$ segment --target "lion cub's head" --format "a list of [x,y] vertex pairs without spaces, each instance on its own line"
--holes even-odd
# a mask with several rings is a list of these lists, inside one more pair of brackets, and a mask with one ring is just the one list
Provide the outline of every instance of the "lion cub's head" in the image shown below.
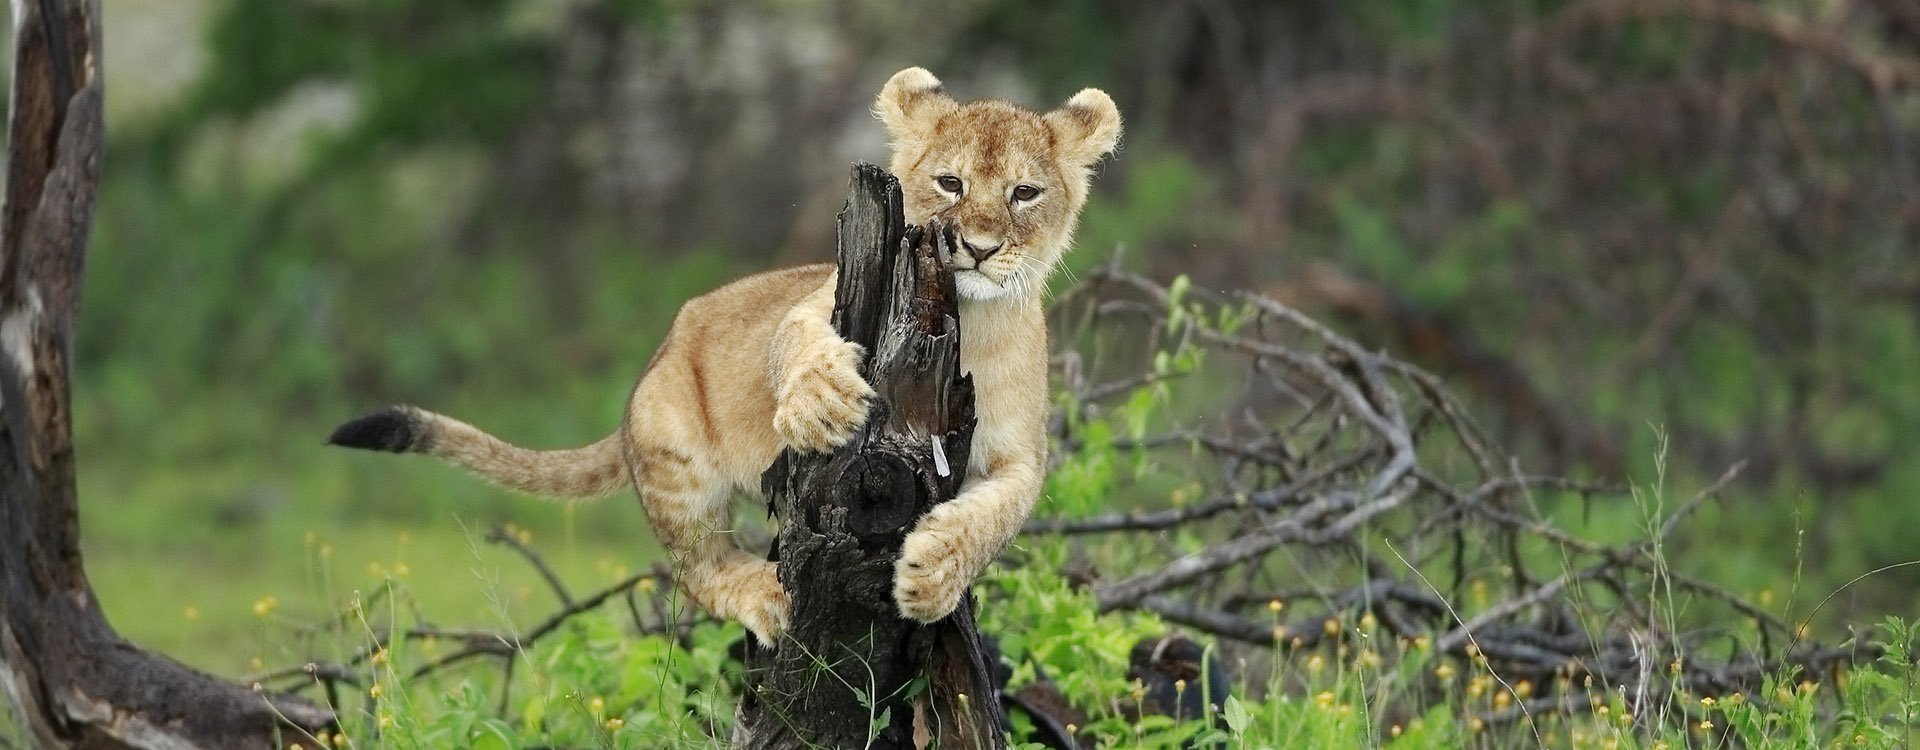
[[901,181],[906,222],[921,225],[938,218],[956,225],[964,246],[953,258],[957,289],[963,298],[980,300],[1034,295],[1069,244],[1088,191],[1092,165],[1116,147],[1122,123],[1111,97],[1097,89],[1083,89],[1056,110],[1042,114],[999,100],[960,102],[948,96],[932,73],[916,66],[893,75],[879,95],[876,108],[893,141],[891,171]]

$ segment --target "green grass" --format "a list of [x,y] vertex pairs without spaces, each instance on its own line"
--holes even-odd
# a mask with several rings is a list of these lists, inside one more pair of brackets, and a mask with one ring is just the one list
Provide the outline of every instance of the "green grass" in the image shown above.
[[[472,541],[494,525],[513,524],[531,533],[554,567],[571,580],[591,583],[651,564],[660,553],[632,492],[617,494],[594,504],[555,504],[502,491],[429,458],[343,450],[321,444],[332,425],[358,411],[342,405],[332,415],[274,416],[236,398],[177,403],[179,420],[145,416],[138,408],[115,408],[83,385],[77,424],[83,540],[89,574],[109,618],[124,635],[200,668],[235,677],[289,654],[262,636],[261,623],[250,613],[255,602],[272,595],[282,603],[275,619],[308,620],[357,590],[376,588],[389,573],[402,581],[430,582],[415,593],[422,610],[444,624],[489,622],[495,611],[483,582],[495,580],[513,621],[523,623],[552,609],[552,597],[530,568],[502,549]],[[603,433],[585,418],[550,420],[551,427],[510,425],[502,431],[541,446],[588,442]],[[610,381],[608,412],[615,415],[627,383]],[[141,441],[149,421],[172,428],[166,439]],[[468,400],[448,397],[452,409]]]
[[[279,523],[248,535],[248,542],[204,547],[191,545],[117,549],[109,536],[88,541],[88,560],[95,589],[111,622],[131,640],[217,674],[240,676],[305,658],[300,645],[274,634],[281,629],[306,627],[322,621],[353,594],[377,590],[389,579],[412,586],[417,608],[444,625],[489,624],[527,626],[560,606],[546,584],[514,552],[478,541],[488,527],[476,516],[453,516],[437,524],[400,524],[376,519],[322,532]],[[658,554],[650,534],[640,529],[628,544],[580,534],[579,528],[599,522],[620,522],[608,512],[548,508],[546,516],[531,508],[521,528],[540,541],[552,568],[581,588],[612,583]],[[267,616],[257,614],[257,605],[274,601]]]
[[[1221,711],[1189,722],[1139,714],[1143,692],[1123,676],[1132,643],[1164,633],[1167,625],[1147,614],[1096,614],[1092,598],[1067,586],[1046,564],[997,569],[980,585],[984,630],[999,633],[1017,685],[1047,677],[1092,718],[1081,730],[1100,747],[1173,749],[1197,738],[1236,748],[1329,747],[1457,748],[1467,746],[1654,749],[1741,746],[1754,748],[1907,747],[1912,741],[1920,698],[1910,651],[1915,629],[1891,618],[1869,634],[1890,647],[1885,659],[1818,682],[1781,674],[1753,694],[1679,695],[1656,716],[1634,716],[1624,691],[1601,690],[1571,713],[1520,714],[1492,724],[1481,718],[1527,699],[1591,689],[1591,685],[1507,683],[1486,670],[1483,662],[1439,657],[1425,638],[1392,638],[1367,616],[1341,622],[1347,644],[1331,650],[1261,650],[1265,663],[1234,662],[1232,696],[1216,700]],[[490,657],[418,680],[404,675],[450,650],[447,642],[400,641],[354,668],[364,687],[343,693],[336,708],[346,718],[336,746],[362,748],[721,747],[731,728],[739,666],[726,653],[744,633],[735,625],[697,627],[687,649],[660,635],[634,635],[623,607],[608,606],[571,620],[558,633],[517,655],[504,715],[500,711],[503,669]],[[346,626],[313,643],[320,656],[342,662],[377,644],[376,633],[418,623],[411,611],[427,589],[416,579],[392,578],[327,614],[346,614]],[[258,636],[266,641],[313,624],[277,611],[259,620]],[[459,587],[512,609],[502,581],[471,581]],[[1030,551],[1042,559],[1064,554],[1064,545],[1053,544]],[[1016,714],[1015,747],[1021,744],[1032,724]],[[1276,624],[1288,610],[1279,604],[1273,613]]]

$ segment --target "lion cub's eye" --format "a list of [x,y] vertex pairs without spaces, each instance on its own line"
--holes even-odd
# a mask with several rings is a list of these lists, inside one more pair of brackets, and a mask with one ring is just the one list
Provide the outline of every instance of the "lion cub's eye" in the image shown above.
[[1012,192],[1012,198],[1018,202],[1025,202],[1033,200],[1040,195],[1041,190],[1035,186],[1022,184],[1015,187]]
[[963,188],[963,183],[961,179],[956,176],[950,175],[944,175],[936,178],[937,183],[941,189],[947,192],[957,194],[961,192]]

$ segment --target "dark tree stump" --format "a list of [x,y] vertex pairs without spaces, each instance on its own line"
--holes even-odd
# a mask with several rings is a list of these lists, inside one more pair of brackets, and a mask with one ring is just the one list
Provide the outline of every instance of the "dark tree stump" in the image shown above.
[[71,428],[69,380],[82,267],[103,160],[99,4],[91,0],[17,0],[8,177],[0,236],[0,692],[37,747],[100,749],[270,748],[303,745],[301,728],[317,729],[333,722],[330,712],[296,699],[269,696],[209,676],[129,644],[114,633],[97,604],[82,566]]
[[925,627],[901,617],[892,596],[894,568],[904,536],[925,512],[954,496],[964,478],[974,424],[972,380],[959,371],[958,295],[946,260],[955,243],[950,230],[904,226],[898,181],[877,167],[862,164],[854,169],[848,201],[839,218],[839,273],[833,324],[842,337],[867,347],[864,373],[880,396],[865,430],[834,454],[783,453],[763,477],[763,488],[782,525],[776,547],[780,576],[793,601],[793,621],[777,649],[750,648],[736,745],[745,748],[911,748],[936,738],[943,747],[1004,748],[1004,721],[982,651],[969,596],[947,620]]

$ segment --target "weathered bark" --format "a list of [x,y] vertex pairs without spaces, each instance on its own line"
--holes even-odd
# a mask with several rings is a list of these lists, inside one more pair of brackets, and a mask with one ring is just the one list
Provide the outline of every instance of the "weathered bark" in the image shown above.
[[7,190],[0,233],[0,690],[39,748],[284,748],[305,735],[283,736],[284,727],[320,727],[332,721],[330,713],[298,700],[272,698],[203,674],[127,643],[115,634],[98,606],[82,567],[70,414],[69,378],[82,266],[103,159],[99,8],[97,0],[14,0],[15,52]]
[[864,431],[833,454],[782,454],[764,476],[763,487],[782,524],[776,548],[781,578],[793,598],[793,621],[778,648],[750,652],[736,745],[746,748],[908,748],[935,737],[943,747],[1003,748],[1004,725],[968,599],[952,617],[926,628],[900,617],[892,596],[894,568],[903,537],[929,508],[953,497],[965,475],[974,422],[971,378],[960,373],[957,295],[946,259],[954,243],[951,231],[904,227],[898,182],[876,166],[862,165],[854,170],[848,202],[839,222],[839,270],[834,324],[841,337],[867,347],[866,377],[881,396]]

